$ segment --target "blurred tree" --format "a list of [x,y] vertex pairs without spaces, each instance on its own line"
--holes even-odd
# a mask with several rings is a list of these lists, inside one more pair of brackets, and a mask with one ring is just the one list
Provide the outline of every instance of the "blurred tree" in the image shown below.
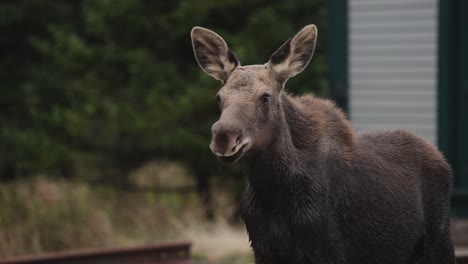
[[[189,33],[193,26],[198,25],[213,29],[225,38],[244,65],[266,62],[272,52],[304,25],[315,23],[321,32],[313,63],[306,72],[290,81],[291,93],[314,92],[321,94],[326,90],[324,53],[326,30],[326,17],[325,0],[268,1],[264,0],[234,1],[199,1],[101,0],[63,1],[29,0],[25,1],[1,1],[0,6],[0,27],[3,33],[0,37],[0,75],[2,82],[0,101],[0,179],[40,172],[125,185],[128,171],[148,160],[156,158],[178,160],[185,164],[197,178],[201,197],[209,205],[209,178],[213,175],[237,175],[240,168],[224,166],[217,162],[208,149],[211,125],[219,114],[213,97],[220,84],[203,73],[198,67],[193,57]],[[76,173],[77,161],[83,157],[94,162],[102,171],[97,178]]]

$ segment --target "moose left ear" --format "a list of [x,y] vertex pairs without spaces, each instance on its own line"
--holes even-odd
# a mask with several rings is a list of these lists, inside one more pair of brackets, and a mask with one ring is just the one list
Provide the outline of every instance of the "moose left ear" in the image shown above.
[[313,55],[315,47],[318,32],[316,25],[308,25],[298,32],[294,37],[283,44],[270,58],[269,64],[272,70],[279,80],[283,82],[303,71],[310,61]]
[[192,43],[196,59],[201,68],[209,75],[225,83],[234,69],[240,64],[233,52],[229,49],[225,41],[219,35],[212,31],[201,27],[194,27],[191,33]]

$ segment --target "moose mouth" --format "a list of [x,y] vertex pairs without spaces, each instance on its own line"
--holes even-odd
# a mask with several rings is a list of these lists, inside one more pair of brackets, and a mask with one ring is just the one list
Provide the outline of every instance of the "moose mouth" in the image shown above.
[[246,141],[242,143],[241,147],[238,148],[238,151],[233,154],[229,156],[222,156],[216,155],[219,160],[225,163],[231,164],[235,163],[243,157],[246,150],[250,142],[248,141]]

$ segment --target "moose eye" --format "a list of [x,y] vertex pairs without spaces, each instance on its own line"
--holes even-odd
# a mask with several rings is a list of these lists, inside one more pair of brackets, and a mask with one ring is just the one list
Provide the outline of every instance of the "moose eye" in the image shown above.
[[216,95],[216,100],[219,105],[221,102],[221,98],[219,94]]
[[268,94],[264,94],[262,97],[262,102],[267,103],[270,101],[270,95]]

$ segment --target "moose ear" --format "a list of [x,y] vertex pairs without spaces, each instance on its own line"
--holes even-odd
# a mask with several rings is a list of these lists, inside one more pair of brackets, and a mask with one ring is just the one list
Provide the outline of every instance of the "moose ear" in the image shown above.
[[219,35],[212,31],[201,27],[194,27],[191,32],[192,44],[196,60],[202,69],[209,75],[222,82],[226,82],[232,72],[240,63],[234,54],[228,47],[226,43]]
[[295,36],[284,43],[270,58],[269,64],[271,69],[280,81],[283,82],[303,71],[310,61],[313,55],[315,47],[318,32],[316,25],[308,25],[298,32]]

